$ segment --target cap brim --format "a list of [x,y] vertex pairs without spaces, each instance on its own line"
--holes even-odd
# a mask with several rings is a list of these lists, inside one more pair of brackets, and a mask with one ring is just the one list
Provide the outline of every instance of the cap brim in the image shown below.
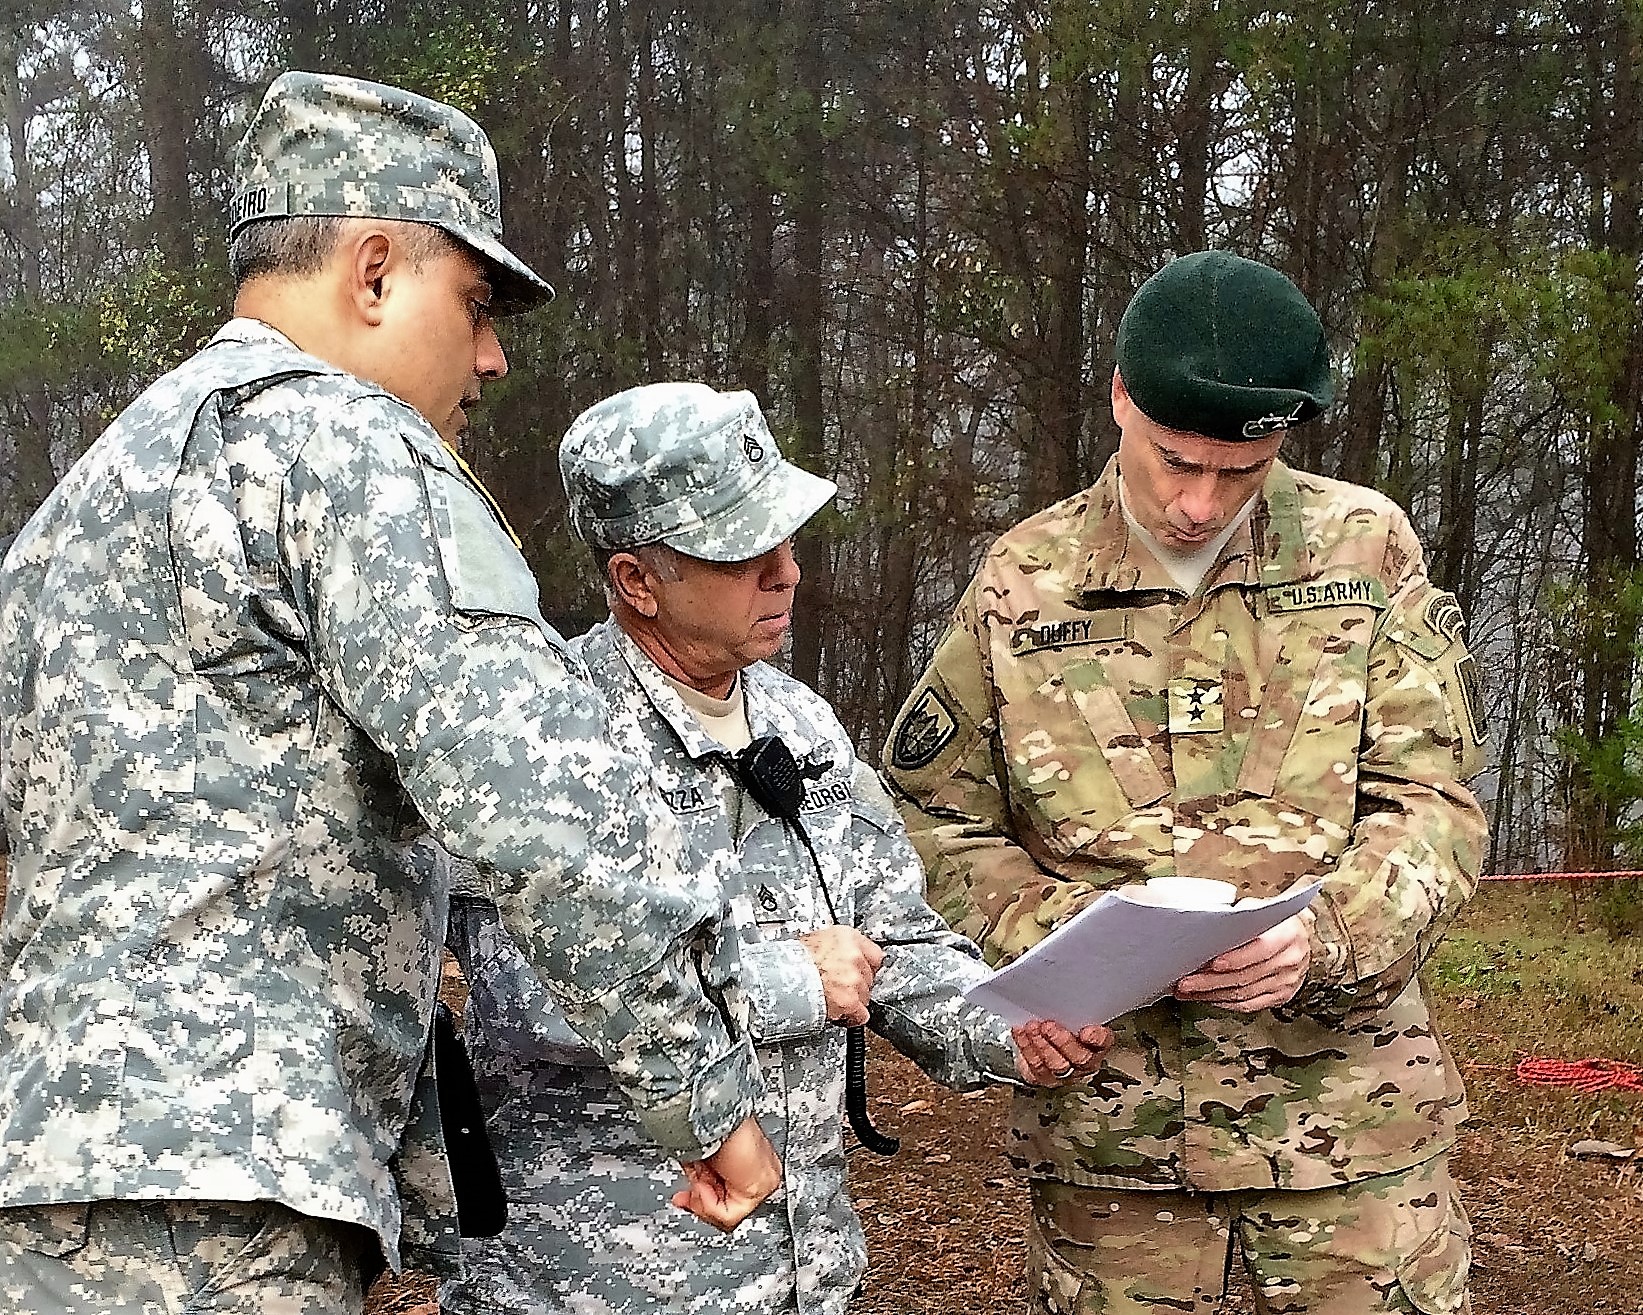
[[555,289],[497,240],[464,232],[453,234],[485,259],[492,277],[492,315],[505,316],[533,309],[548,302],[556,295]]
[[790,538],[837,493],[835,482],[812,474],[783,459],[780,466],[770,472],[749,494],[705,523],[663,538],[662,542],[688,556],[714,562],[743,562],[761,556]]

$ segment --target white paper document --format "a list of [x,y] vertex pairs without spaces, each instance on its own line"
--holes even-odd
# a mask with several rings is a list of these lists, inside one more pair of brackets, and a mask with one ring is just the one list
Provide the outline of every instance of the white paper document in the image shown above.
[[1175,983],[1225,951],[1253,939],[1307,906],[1323,883],[1315,882],[1285,895],[1212,909],[1183,909],[1145,903],[1113,890],[1105,893],[1016,960],[964,992],[967,998],[999,1015],[1013,1025],[1036,1019],[1055,1020],[1074,1030],[1093,1023],[1104,1023],[1170,993]]

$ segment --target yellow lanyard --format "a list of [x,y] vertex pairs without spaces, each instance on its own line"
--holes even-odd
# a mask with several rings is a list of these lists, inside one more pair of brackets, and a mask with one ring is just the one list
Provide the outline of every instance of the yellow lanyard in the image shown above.
[[445,445],[471,483],[484,499],[497,519],[517,548],[522,549],[522,542],[507,518],[496,499],[454,446],[446,441]]

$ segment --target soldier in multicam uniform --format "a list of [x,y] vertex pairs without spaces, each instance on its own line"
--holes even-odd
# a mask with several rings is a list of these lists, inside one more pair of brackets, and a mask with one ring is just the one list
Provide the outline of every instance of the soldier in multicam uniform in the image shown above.
[[[0,780],[13,853],[0,949],[0,1307],[14,1315],[204,1311],[257,1315],[358,1311],[372,1271],[401,1261],[412,1165],[448,1209],[451,1183],[438,1145],[406,1138],[433,1008],[448,889],[416,853],[427,828],[452,852],[485,861],[504,922],[665,1151],[690,1162],[686,1205],[728,1228],[779,1184],[779,1166],[751,1111],[763,1084],[751,1044],[732,1037],[690,951],[723,914],[719,890],[681,867],[680,833],[638,762],[611,746],[602,704],[539,610],[534,582],[502,519],[450,449],[481,386],[506,368],[488,313],[541,301],[551,290],[501,244],[495,155],[471,119],[426,98],[351,79],[287,73],[270,88],[242,147],[233,233],[237,319],[129,407],[64,478],[9,551],[0,578]],[[448,1210],[444,1230],[405,1239],[458,1251]]]
[[1117,1043],[1094,1079],[1052,1093],[1018,1093],[1008,1153],[1032,1186],[1029,1281],[1036,1312],[1215,1311],[1237,1243],[1264,1313],[1466,1310],[1467,1229],[1446,1156],[1465,1111],[1462,1089],[1414,974],[1475,887],[1486,824],[1462,781],[1480,766],[1472,671],[1455,599],[1430,583],[1405,514],[1377,492],[1291,470],[1275,459],[1287,428],[1316,416],[1332,397],[1327,350],[1318,317],[1280,273],[1221,252],[1174,260],[1138,291],[1120,326],[1112,397],[1120,450],[1095,485],[1009,530],[988,552],[890,736],[888,772],[928,871],[932,903],[997,962],[1019,955],[1106,887],[1170,874],[1235,881],[1244,896],[1268,896],[1317,877],[1324,886],[1312,909],[1184,979],[1170,998],[1114,1021]]
[[[468,1277],[442,1294],[455,1312],[842,1311],[865,1271],[864,1240],[846,1191],[841,1105],[845,1084],[845,1029],[828,1023],[870,1024],[939,1081],[964,1088],[1004,1079],[1051,1083],[1094,1069],[1110,1033],[1031,1025],[1012,1036],[1002,1021],[961,1000],[961,989],[988,974],[973,945],[951,932],[922,899],[922,870],[876,773],[858,759],[832,710],[815,692],[764,663],[783,643],[799,573],[789,539],[833,494],[835,486],[784,461],[752,394],[674,382],[627,390],[587,410],[566,433],[560,457],[574,528],[603,562],[613,617],[572,643],[610,704],[616,742],[641,758],[682,826],[702,883],[726,891],[731,915],[704,947],[704,973],[721,986],[737,1031],[755,1039],[766,1082],[758,1117],[783,1157],[784,1186],[732,1236],[716,1236],[664,1203],[676,1169],[616,1094],[605,1062],[554,1010],[484,904],[456,901],[451,942],[471,981],[467,1035],[511,1207],[507,1229],[494,1242],[467,1243]],[[764,736],[780,736],[806,781],[797,826],[787,827],[748,794],[733,756]]]

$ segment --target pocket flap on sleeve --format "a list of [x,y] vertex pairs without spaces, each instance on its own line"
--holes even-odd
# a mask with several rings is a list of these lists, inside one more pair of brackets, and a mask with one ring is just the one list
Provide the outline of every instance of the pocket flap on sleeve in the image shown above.
[[453,606],[460,611],[524,618],[547,629],[541,613],[537,583],[514,540],[486,497],[462,471],[429,459],[428,454],[419,451],[420,464],[437,538],[437,548]]

